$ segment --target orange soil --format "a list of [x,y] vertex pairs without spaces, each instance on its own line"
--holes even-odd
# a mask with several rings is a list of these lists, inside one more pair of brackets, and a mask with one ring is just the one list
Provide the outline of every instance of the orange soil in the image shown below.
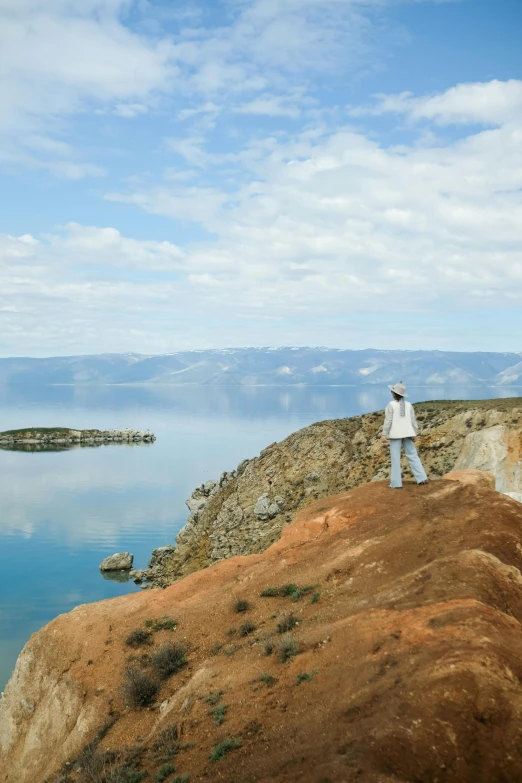
[[[61,723],[59,713],[39,743],[30,738],[30,721],[20,728],[0,777],[3,783],[40,783],[47,777],[54,781],[63,762],[75,756],[112,715],[120,715],[100,746],[107,749],[153,744],[163,729],[174,724],[182,741],[195,744],[175,757],[176,772],[190,774],[190,781],[223,781],[227,783],[337,783],[353,781],[368,783],[482,783],[522,781],[522,585],[522,505],[486,487],[441,480],[421,487],[408,483],[400,492],[379,481],[320,501],[302,511],[277,542],[262,554],[230,559],[189,576],[163,591],[149,591],[82,607],[58,618],[31,639],[28,649],[34,662],[33,674],[20,675],[20,687],[30,690],[31,676],[57,670],[82,697],[82,735],[78,731],[78,714]],[[189,666],[165,682],[158,700],[162,708],[135,710],[125,706],[119,686],[130,649],[124,643],[130,631],[163,614],[177,619],[178,629],[155,634],[155,647],[166,639],[189,644]],[[265,638],[277,640],[276,623],[291,611],[300,622],[293,632],[302,652],[286,663],[264,653]],[[262,589],[287,583],[318,586],[319,602],[311,604],[310,593],[293,604],[289,597],[260,598]],[[229,706],[222,726],[214,725],[205,699],[215,691],[223,691],[221,702]],[[209,762],[209,754],[218,741],[239,736],[243,744],[218,763]],[[234,632],[247,619],[258,629],[245,639]],[[233,611],[236,599],[248,599],[253,608],[244,615]],[[235,654],[211,653],[216,644],[239,646]],[[49,696],[40,689],[34,714],[49,704]],[[296,675],[316,671],[314,678],[296,686]],[[277,680],[271,687],[259,680],[266,673]],[[157,771],[145,763],[151,782]]]

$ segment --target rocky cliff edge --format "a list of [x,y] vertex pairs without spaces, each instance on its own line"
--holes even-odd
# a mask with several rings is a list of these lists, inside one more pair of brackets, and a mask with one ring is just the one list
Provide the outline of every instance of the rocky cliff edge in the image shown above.
[[[231,556],[262,552],[279,537],[296,512],[317,499],[354,488],[366,482],[385,479],[389,476],[389,447],[380,440],[383,411],[356,417],[316,423],[263,450],[257,458],[243,461],[234,471],[223,473],[218,481],[209,481],[196,489],[187,503],[190,513],[187,524],[177,536],[176,546],[166,546],[155,551],[145,575],[153,585],[166,586],[182,576]],[[496,480],[497,489],[522,501],[522,402],[520,398],[477,401],[439,401],[422,403],[415,406],[421,431],[418,448],[429,475],[439,477],[453,469],[476,468],[491,472]]]
[[[231,558],[182,579],[166,589],[144,592],[77,608],[34,635],[24,649],[0,705],[0,782],[8,783],[96,783],[155,780],[303,783],[485,783],[522,780],[522,505],[469,476],[465,480],[438,480],[422,487],[409,484],[400,492],[379,481],[311,503],[284,529],[281,538],[261,554]],[[130,706],[129,671],[155,681],[160,691],[148,696],[149,706]],[[162,669],[158,662],[178,644],[177,666]]]

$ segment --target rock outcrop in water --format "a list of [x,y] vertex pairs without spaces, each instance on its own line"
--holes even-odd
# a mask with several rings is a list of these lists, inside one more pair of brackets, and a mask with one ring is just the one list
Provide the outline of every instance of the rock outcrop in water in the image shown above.
[[[243,461],[236,470],[222,475],[219,481],[210,481],[196,489],[187,503],[190,513],[187,524],[177,536],[176,548],[162,553],[160,561],[153,555],[146,575],[154,585],[164,586],[193,571],[235,555],[262,552],[276,540],[297,511],[316,499],[358,486],[365,482],[389,478],[389,447],[380,440],[383,412],[353,418],[327,421],[314,424],[267,448],[257,458]],[[476,468],[493,473],[500,491],[522,501],[522,399],[517,398],[467,402],[442,401],[421,403],[415,406],[421,429],[418,448],[430,476],[440,476],[454,469]]]
[[0,448],[9,449],[31,449],[59,447],[65,448],[77,446],[96,446],[115,443],[152,443],[156,439],[153,432],[128,429],[122,430],[77,430],[65,428],[30,428],[26,429],[13,430],[0,433]]
[[[87,783],[120,780],[160,780],[165,763],[194,783],[207,780],[237,783],[482,783],[522,781],[522,505],[482,484],[492,481],[467,474],[466,481],[442,480],[418,487],[408,483],[402,492],[392,492],[383,480],[316,501],[298,513],[277,542],[260,554],[232,558],[186,577],[162,591],[152,590],[74,609],[33,636],[21,654],[0,705],[0,782],[10,783]],[[135,682],[157,680],[158,692],[148,695],[149,707],[130,707],[127,674],[130,666]],[[187,664],[165,671],[166,643],[186,645]]]
[[107,557],[101,562],[99,567],[101,571],[111,572],[112,571],[131,571],[133,565],[134,555],[127,552],[120,552]]

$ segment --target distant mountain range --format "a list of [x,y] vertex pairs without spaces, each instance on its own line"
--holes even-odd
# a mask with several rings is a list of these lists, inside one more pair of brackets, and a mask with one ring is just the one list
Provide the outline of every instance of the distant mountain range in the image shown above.
[[287,386],[300,384],[307,386],[389,384],[402,379],[406,384],[427,386],[444,385],[522,386],[522,353],[450,352],[438,351],[354,350],[319,348],[247,348],[188,351],[162,355],[110,354],[46,358],[0,358],[0,385],[96,384],[249,385]]

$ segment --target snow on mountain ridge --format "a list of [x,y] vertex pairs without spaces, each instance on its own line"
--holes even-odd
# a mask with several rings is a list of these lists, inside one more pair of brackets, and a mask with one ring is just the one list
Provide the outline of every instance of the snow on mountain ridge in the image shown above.
[[128,353],[46,358],[48,359],[14,358],[0,359],[0,384],[49,385],[97,384],[131,384],[290,385],[349,385],[388,384],[399,379],[412,386],[453,384],[487,386],[522,385],[522,353],[460,352],[366,349],[362,350],[330,348],[273,346],[264,348],[232,348],[180,351],[159,355]]

